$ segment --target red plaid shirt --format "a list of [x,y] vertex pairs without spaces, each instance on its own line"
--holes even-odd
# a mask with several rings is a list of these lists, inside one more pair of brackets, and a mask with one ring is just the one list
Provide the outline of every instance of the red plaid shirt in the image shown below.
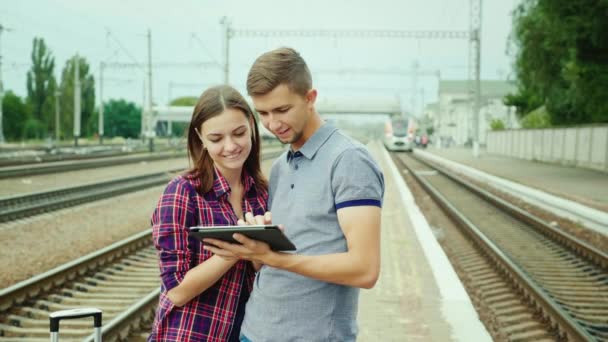
[[[175,307],[166,295],[168,291],[178,285],[190,269],[210,258],[213,254],[203,249],[201,241],[188,236],[188,228],[192,226],[233,225],[237,224],[237,218],[228,200],[230,189],[227,181],[216,168],[213,189],[202,196],[194,189],[200,185],[200,179],[188,175],[178,176],[169,183],[160,199],[152,217],[153,237],[155,246],[158,250],[161,279],[161,292],[152,332],[148,341],[237,341],[247,299],[252,288],[255,271],[249,261],[239,261],[216,283],[182,307]],[[243,171],[243,180],[245,191],[243,202],[243,212],[252,212],[256,215],[262,215],[266,211],[268,195],[266,190],[261,191],[255,187],[253,178]]]

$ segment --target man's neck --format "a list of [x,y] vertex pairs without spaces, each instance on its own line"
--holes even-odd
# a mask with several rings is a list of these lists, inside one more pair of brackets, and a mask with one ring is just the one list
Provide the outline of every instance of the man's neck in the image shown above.
[[294,152],[302,148],[302,147],[316,132],[325,122],[316,111],[312,115],[306,127],[304,128],[302,138],[296,143],[291,144],[291,148]]

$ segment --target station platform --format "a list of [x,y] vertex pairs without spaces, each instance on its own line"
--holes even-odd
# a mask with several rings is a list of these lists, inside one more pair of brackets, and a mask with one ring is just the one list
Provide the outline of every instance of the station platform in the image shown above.
[[463,164],[496,176],[570,200],[608,213],[608,173],[587,169],[526,160],[503,156],[487,154],[484,149],[480,149],[480,156],[475,158],[470,148],[453,147],[441,149],[430,147],[423,150],[415,150],[425,152]]
[[413,197],[382,144],[378,142],[371,142],[368,147],[383,169],[386,189],[383,206],[382,219],[382,256],[381,275],[375,287],[370,290],[361,290],[358,316],[359,330],[358,341],[491,341],[491,337],[480,320],[463,286],[434,236],[427,222],[415,203]]
[[586,169],[524,160],[502,156],[485,154],[483,149],[477,158],[473,156],[471,149],[461,148],[453,148],[443,149],[430,148],[413,150],[415,155],[457,172],[519,200],[525,202],[550,214],[550,224],[560,227],[569,233],[583,239],[601,249],[608,243],[608,173]]

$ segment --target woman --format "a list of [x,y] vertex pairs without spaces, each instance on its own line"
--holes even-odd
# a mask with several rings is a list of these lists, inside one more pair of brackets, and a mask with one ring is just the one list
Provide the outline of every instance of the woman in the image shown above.
[[173,179],[166,188],[152,216],[153,238],[158,252],[161,277],[161,292],[152,332],[148,341],[238,341],[245,305],[252,287],[255,271],[251,262],[217,256],[204,249],[200,241],[188,236],[188,227],[196,226],[236,225],[239,218],[243,218],[243,213],[251,212],[255,215],[264,215],[267,205],[267,183],[260,170],[260,140],[255,118],[248,104],[239,92],[228,86],[218,86],[206,90],[198,100],[188,130],[188,153],[193,165],[186,173]]

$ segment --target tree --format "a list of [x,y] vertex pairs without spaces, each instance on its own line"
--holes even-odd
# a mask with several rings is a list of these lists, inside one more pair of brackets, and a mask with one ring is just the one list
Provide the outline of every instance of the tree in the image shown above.
[[61,108],[61,126],[62,136],[69,138],[73,137],[74,123],[74,79],[76,58],[79,58],[79,76],[81,87],[81,132],[80,136],[90,136],[95,133],[98,123],[91,121],[94,120],[95,100],[95,82],[94,78],[90,73],[90,68],[88,63],[83,57],[77,56],[72,56],[66,63],[62,71],[60,88],[61,94],[60,98]]
[[[122,99],[118,100],[112,99],[104,103],[104,135],[110,137],[120,136],[127,138],[135,138],[139,137],[141,126],[141,108],[131,102],[128,102]],[[97,117],[97,111],[94,116]]]
[[[170,106],[195,106],[199,98],[193,97],[180,97],[170,101]],[[174,122],[172,125],[172,136],[176,137],[180,137],[184,136],[187,130],[189,123],[185,122]]]
[[558,125],[600,122],[608,122],[608,98],[605,94],[605,90],[608,86],[608,21],[605,16],[608,11],[608,1],[586,0],[573,1],[563,0],[524,0],[514,12],[514,22],[513,41],[517,49],[515,64],[515,69],[517,76],[518,92],[505,97],[505,104],[516,106],[519,118],[542,105],[546,107],[551,124]]
[[56,81],[53,74],[54,70],[54,60],[43,39],[35,37],[33,41],[33,48],[31,56],[32,62],[32,66],[30,70],[27,74],[27,102],[31,105],[32,111],[32,119],[40,122],[40,125],[35,125],[51,130],[52,121],[54,110],[54,94],[56,87]]
[[199,99],[195,97],[185,96],[186,97],[182,97],[176,98],[170,101],[170,106],[195,106],[198,100]]
[[29,110],[28,106],[19,96],[15,95],[12,91],[8,91],[4,96],[2,103],[3,119],[3,126],[6,139],[9,140],[15,141],[23,138],[25,124],[29,117]]

